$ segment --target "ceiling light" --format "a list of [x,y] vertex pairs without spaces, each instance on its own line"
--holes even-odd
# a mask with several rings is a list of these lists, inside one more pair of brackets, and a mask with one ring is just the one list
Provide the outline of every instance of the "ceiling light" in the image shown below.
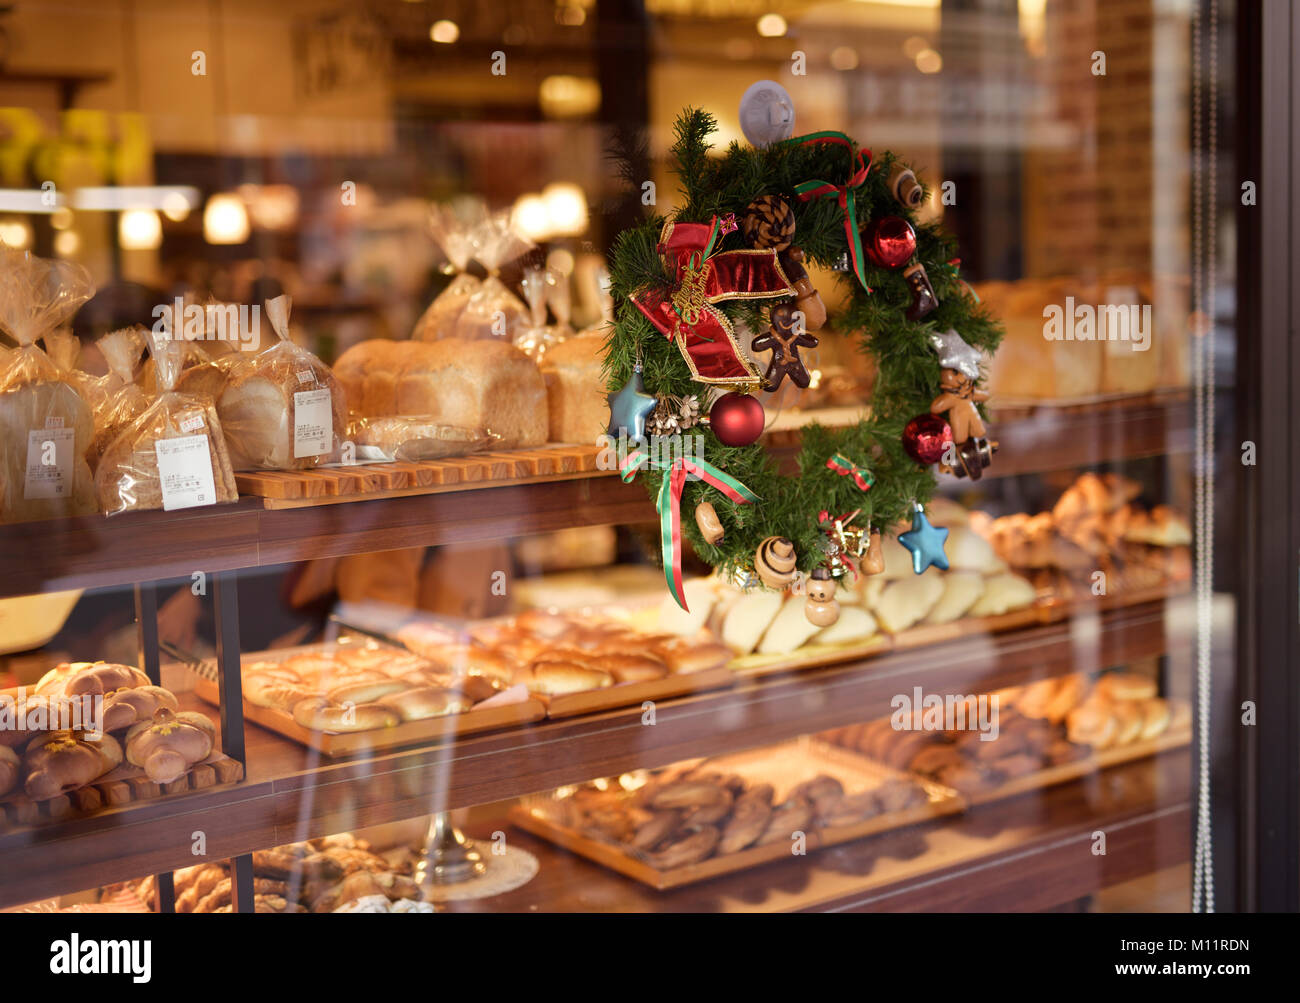
[[576,236],[585,231],[588,224],[587,199],[582,189],[574,183],[553,183],[543,190],[542,197],[544,201],[551,230],[554,234]]
[[534,242],[544,241],[551,235],[550,220],[546,202],[539,194],[525,194],[518,199],[513,208],[513,223],[522,234]]
[[924,49],[915,58],[917,68],[921,73],[932,74],[940,72],[943,64],[940,54],[932,49]]
[[435,43],[446,44],[453,44],[459,39],[459,26],[453,21],[443,19],[435,22],[430,29],[430,37]]
[[240,244],[247,240],[249,235],[249,220],[247,211],[243,201],[233,194],[219,193],[210,197],[204,209],[203,222],[205,241],[214,244]]
[[786,20],[780,15],[773,12],[762,16],[757,23],[757,32],[764,37],[781,37],[785,35],[788,27]]
[[552,75],[543,79],[539,88],[539,101],[543,112],[547,117],[556,118],[582,117],[593,114],[601,107],[601,87],[596,79],[567,75]]
[[162,230],[161,221],[157,212],[151,209],[131,209],[122,213],[118,222],[118,239],[122,248],[129,250],[150,250],[158,248],[162,241]]

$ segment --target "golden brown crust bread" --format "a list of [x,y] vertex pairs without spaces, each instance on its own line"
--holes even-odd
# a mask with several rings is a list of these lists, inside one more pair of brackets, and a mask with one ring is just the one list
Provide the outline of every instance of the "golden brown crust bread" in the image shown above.
[[184,775],[193,765],[205,759],[212,753],[215,742],[215,727],[205,715],[194,712],[175,712],[164,707],[157,710],[150,721],[141,722],[131,727],[125,738],[126,757],[129,762],[144,769],[147,776],[156,783],[163,784],[172,782]]
[[38,682],[35,688],[37,694],[68,697],[87,695],[103,695],[117,690],[149,685],[150,681],[147,675],[133,666],[99,661],[64,663],[47,672]]
[[332,704],[323,697],[312,697],[301,701],[293,707],[292,716],[297,723],[312,730],[334,733],[349,733],[396,726],[400,721],[398,713],[391,708],[378,703],[342,706]]
[[609,673],[572,660],[553,660],[543,657],[521,668],[514,673],[514,682],[526,684],[530,690],[546,695],[560,695],[613,686],[614,679]]
[[106,733],[99,741],[91,742],[82,734],[63,730],[30,742],[25,750],[23,764],[25,773],[24,790],[32,800],[47,800],[58,795],[85,786],[122,763],[122,748],[114,737]]
[[1157,683],[1147,676],[1124,672],[1112,672],[1104,675],[1099,679],[1096,687],[1098,694],[1113,700],[1145,700],[1157,697]]
[[403,680],[386,679],[348,683],[334,687],[326,693],[326,697],[332,704],[362,704],[375,702],[409,688]]
[[1171,712],[1168,702],[1160,698],[1153,698],[1139,701],[1138,705],[1143,717],[1140,740],[1149,740],[1158,736],[1168,728],[1171,718]]
[[419,687],[392,694],[383,698],[380,703],[396,712],[403,721],[421,720],[468,711],[473,705],[473,701],[463,694],[450,689],[434,687]]
[[617,683],[626,683],[650,681],[666,677],[670,672],[664,661],[649,655],[626,653],[612,653],[598,656],[592,661],[592,667],[610,673]]

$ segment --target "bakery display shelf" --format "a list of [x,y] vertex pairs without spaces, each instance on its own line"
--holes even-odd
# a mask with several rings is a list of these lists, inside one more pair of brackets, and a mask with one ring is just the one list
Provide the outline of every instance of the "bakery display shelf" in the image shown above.
[[[209,856],[216,859],[354,828],[421,816],[431,811],[498,801],[634,770],[754,748],[888,714],[892,697],[917,685],[928,691],[982,692],[1070,673],[1081,658],[1096,664],[1116,664],[1165,653],[1190,641],[1183,630],[1166,635],[1167,610],[1181,599],[1101,611],[1081,629],[1069,620],[1014,632],[889,653],[875,658],[757,680],[741,680],[733,687],[657,702],[654,727],[646,727],[640,705],[573,718],[547,719],[516,727],[460,737],[457,741],[335,761],[324,760],[319,752],[251,723],[245,729],[246,777],[243,783],[104,809],[91,814],[0,833],[0,906],[192,864],[190,833],[201,828],[207,835]],[[182,709],[206,709],[194,693],[183,693]]]
[[172,511],[129,512],[114,517],[95,516],[0,525],[0,597],[66,589],[117,586],[191,575],[196,569],[210,573],[344,555],[508,538],[568,528],[648,522],[655,518],[655,509],[641,485],[603,476],[495,487],[486,500],[477,490],[422,494],[276,510],[265,509],[262,498],[244,498],[232,504]]
[[237,783],[244,778],[244,769],[241,763],[220,753],[214,753],[188,770],[182,777],[162,785],[149,779],[139,767],[123,764],[84,787],[41,801],[35,801],[21,793],[11,793],[0,799],[0,833],[8,828],[34,825],[75,815],[85,815],[106,807],[116,806]]
[[235,474],[240,495],[262,497],[265,507],[272,509],[487,488],[598,475],[605,472],[598,467],[599,446],[552,445],[533,449],[477,453],[444,459],[415,462],[395,462],[326,467],[299,471],[248,471]]
[[[788,837],[730,853],[713,855],[697,862],[666,869],[657,867],[650,856],[611,841],[598,839],[564,823],[562,802],[551,796],[531,797],[508,812],[512,824],[660,891],[690,884],[787,858],[792,848]],[[883,765],[814,740],[785,743],[704,761],[701,768],[739,774],[752,784],[772,783],[775,788],[772,802],[780,804],[797,783],[827,774],[842,783],[846,794],[856,794],[902,778],[902,774]],[[927,781],[915,781],[927,795],[920,803],[848,824],[833,826],[808,825],[802,845],[809,852],[961,811],[965,805],[955,791]]]
[[[519,889],[491,898],[449,903],[452,912],[808,912],[1033,911],[1055,908],[1087,897],[1099,890],[1191,859],[1190,753],[1183,747],[1020,797],[832,846],[801,856],[785,855],[781,860],[661,892],[516,827],[509,830],[510,844],[536,855],[541,866],[537,877]],[[487,840],[502,820],[493,820],[468,828],[470,836]],[[1097,830],[1107,833],[1107,854],[1092,852]]]

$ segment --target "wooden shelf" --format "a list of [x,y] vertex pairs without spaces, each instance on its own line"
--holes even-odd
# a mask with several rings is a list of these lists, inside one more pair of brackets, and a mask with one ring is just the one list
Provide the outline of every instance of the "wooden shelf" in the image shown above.
[[740,683],[734,688],[660,702],[654,726],[643,725],[640,706],[468,737],[459,741],[334,762],[255,725],[247,725],[247,779],[243,784],[104,811],[89,817],[0,834],[0,906],[195,863],[190,848],[195,830],[206,832],[209,858],[217,859],[306,838],[419,816],[437,810],[487,803],[635,769],[750,748],[887,714],[892,697],[917,685],[930,692],[975,693],[1068,673],[1081,665],[1104,666],[1161,654],[1188,642],[1184,630],[1166,630],[1166,614],[1185,599],[1107,610],[1046,626],[890,653],[881,657]]
[[[1035,911],[1055,908],[1082,899],[1105,887],[1186,862],[1190,856],[1190,752],[1180,749],[1104,770],[1078,780],[949,817],[869,837],[669,891],[656,891],[503,822],[472,827],[469,835],[486,840],[495,829],[506,830],[509,844],[533,853],[541,862],[538,876],[519,889],[487,899],[449,903],[449,912],[939,912]],[[1091,849],[1098,829],[1107,832],[1107,854],[1095,855]]]
[[[641,483],[624,484],[612,471],[593,471],[586,475],[536,483],[499,485],[480,481],[444,493],[341,502],[337,504],[269,511],[261,498],[245,498],[234,504],[173,512],[140,512],[111,517],[96,516],[0,526],[0,597],[79,587],[98,587],[298,561],[312,558],[505,538],[574,527],[654,522],[655,512]],[[1005,476],[1190,450],[1192,434],[1191,409],[1184,395],[1109,400],[1086,406],[1036,408],[999,423],[996,434],[1001,447],[997,461],[985,476]],[[786,428],[772,435],[771,450],[792,463],[799,436]]]

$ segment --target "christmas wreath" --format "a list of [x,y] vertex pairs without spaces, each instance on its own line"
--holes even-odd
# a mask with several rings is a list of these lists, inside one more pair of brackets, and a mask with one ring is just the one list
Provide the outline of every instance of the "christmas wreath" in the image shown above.
[[[874,155],[838,132],[815,133],[752,147],[735,141],[719,156],[709,155],[716,119],[705,111],[688,109],[676,121],[670,164],[681,182],[682,205],[670,219],[655,215],[617,236],[610,268],[616,316],[605,354],[611,412],[609,434],[628,444],[620,453],[623,478],[643,477],[660,510],[665,574],[671,591],[682,606],[681,549],[683,535],[702,559],[743,583],[783,589],[809,575],[813,599],[834,596],[833,577],[881,571],[880,534],[910,517],[913,531],[900,534],[919,574],[932,563],[944,569],[943,530],[929,526],[922,509],[936,487],[934,467],[976,479],[997,449],[982,424],[980,354],[995,351],[1003,331],[960,276],[954,240],[939,228],[915,220],[926,193],[910,169],[889,152]],[[753,391],[776,389],[784,379],[808,386],[799,350],[814,346],[826,312],[803,266],[805,261],[840,271],[852,292],[835,322],[837,332],[854,332],[878,369],[869,414],[852,427],[805,426],[796,475],[785,476],[759,443],[765,414]],[[655,448],[665,432],[699,436],[689,449]],[[749,338],[752,355],[772,354],[762,374],[742,347]]]

